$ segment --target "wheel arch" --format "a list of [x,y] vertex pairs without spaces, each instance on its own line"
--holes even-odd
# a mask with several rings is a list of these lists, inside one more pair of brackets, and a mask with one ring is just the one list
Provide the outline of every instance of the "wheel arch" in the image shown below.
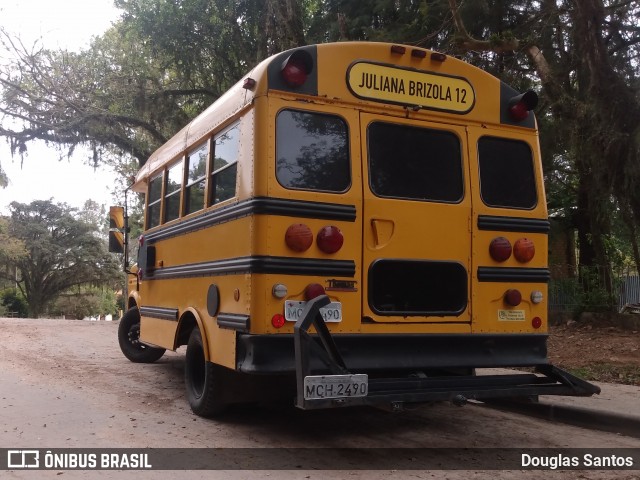
[[135,307],[137,308],[140,302],[139,301],[139,296],[138,292],[132,292],[129,296],[127,302],[127,310],[132,308]]
[[183,345],[187,345],[190,335],[194,328],[198,328],[202,337],[205,360],[210,361],[210,355],[208,342],[207,333],[204,327],[204,323],[197,311],[190,307],[184,311],[180,317],[174,343],[174,350]]

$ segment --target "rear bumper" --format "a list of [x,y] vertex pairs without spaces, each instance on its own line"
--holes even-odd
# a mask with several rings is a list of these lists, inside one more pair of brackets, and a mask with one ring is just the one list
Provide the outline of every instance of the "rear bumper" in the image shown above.
[[[412,372],[436,369],[510,367],[534,366],[547,363],[547,335],[540,334],[528,335],[504,334],[500,335],[480,334],[435,335],[423,334],[406,335],[398,334],[337,334],[332,337],[349,371],[365,372],[402,371]],[[296,369],[294,335],[259,335],[239,334],[237,341],[237,369],[245,373],[260,373],[271,374],[294,373]],[[311,358],[311,370],[319,374],[329,370],[319,358]],[[314,341],[321,346],[321,340],[314,335]]]
[[[238,335],[237,369],[246,373],[296,373],[296,406],[303,409],[314,409],[361,405],[398,407],[402,404],[435,401],[449,401],[462,405],[469,399],[486,399],[556,395],[589,396],[600,392],[600,388],[549,364],[546,357],[546,335],[331,335],[319,312],[320,308],[330,303],[328,296],[321,296],[308,302],[300,320],[296,323],[293,336],[264,336]],[[354,390],[346,387],[339,396],[325,396],[326,392],[336,393],[333,388],[316,389],[304,386],[306,377],[323,376],[312,380],[327,384],[347,378],[353,378],[352,374],[368,374],[358,376],[359,385],[367,384],[365,389],[356,388],[361,396],[351,396]],[[475,376],[471,369],[479,367],[525,367],[535,367],[535,373]],[[318,335],[312,336],[307,332],[313,324]]]

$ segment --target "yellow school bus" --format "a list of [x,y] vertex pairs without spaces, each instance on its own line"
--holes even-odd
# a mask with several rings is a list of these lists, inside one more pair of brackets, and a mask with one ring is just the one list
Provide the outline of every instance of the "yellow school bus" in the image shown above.
[[[486,72],[444,54],[410,46],[382,43],[350,42],[299,47],[264,60],[151,156],[138,173],[132,190],[145,194],[145,223],[128,295],[128,309],[119,326],[119,342],[125,356],[135,362],[152,362],[186,344],[185,375],[187,398],[196,415],[215,415],[230,404],[277,395],[289,396],[302,409],[371,405],[399,408],[406,403],[446,400],[462,405],[466,400],[505,397],[533,398],[540,394],[591,395],[600,389],[551,365],[547,358],[547,237],[549,228],[534,108],[538,100],[534,91],[519,93]],[[476,368],[531,367],[529,373],[478,375]]]

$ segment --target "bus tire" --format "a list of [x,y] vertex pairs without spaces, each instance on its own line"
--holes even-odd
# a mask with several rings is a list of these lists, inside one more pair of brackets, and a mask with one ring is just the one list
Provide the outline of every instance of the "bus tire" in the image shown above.
[[149,346],[139,341],[140,333],[140,315],[136,306],[128,310],[121,319],[118,329],[118,339],[121,350],[126,358],[135,363],[152,363],[161,358],[167,349]]
[[196,327],[191,332],[187,346],[185,362],[185,382],[187,398],[193,412],[197,415],[204,417],[212,417],[224,411],[227,406],[221,399],[221,367],[210,362],[205,359],[203,341],[200,330]]

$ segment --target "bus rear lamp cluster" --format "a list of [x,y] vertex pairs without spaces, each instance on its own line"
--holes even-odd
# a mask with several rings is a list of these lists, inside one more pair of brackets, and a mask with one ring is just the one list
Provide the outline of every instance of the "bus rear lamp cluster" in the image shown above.
[[[288,228],[285,234],[285,244],[292,250],[298,252],[303,252],[308,250],[311,246],[313,242],[313,234],[310,228],[304,224],[291,224]],[[323,253],[332,254],[337,252],[342,248],[344,241],[344,237],[340,229],[335,226],[325,226],[319,230],[316,236],[316,242],[319,248]]]
[[510,289],[505,292],[504,301],[507,305],[515,307],[520,304],[522,300],[522,296],[520,291],[516,289]]
[[290,87],[295,88],[302,86],[306,82],[308,75],[313,71],[313,60],[310,54],[303,50],[298,50],[284,60],[281,67],[281,76],[283,81]]
[[495,237],[491,242],[489,248],[489,252],[492,259],[498,262],[503,262],[510,258],[512,252],[512,248],[511,244],[507,238],[503,237]]
[[272,294],[275,298],[282,299],[286,297],[288,293],[288,289],[286,285],[278,283],[273,285],[272,290]]
[[525,120],[529,115],[529,111],[533,110],[537,106],[538,100],[537,94],[534,91],[530,90],[522,94],[513,97],[509,100],[508,111],[511,119],[517,122]]
[[285,244],[291,249],[298,252],[303,252],[309,249],[313,241],[313,234],[311,230],[307,225],[301,224],[294,224],[289,226],[285,234]]
[[531,261],[535,255],[535,246],[532,240],[525,238],[521,238],[516,241],[513,247],[508,239],[504,237],[496,237],[490,242],[489,249],[489,253],[492,259],[497,262],[503,262],[509,259],[512,253],[516,260],[521,263],[527,263]]
[[335,226],[325,226],[318,232],[316,240],[319,249],[323,252],[329,254],[335,253],[341,249],[344,239],[343,235],[339,228]]
[[522,263],[526,263],[532,260],[535,254],[535,247],[533,241],[527,238],[519,238],[514,245],[513,252],[514,256],[518,262]]
[[317,283],[310,283],[305,289],[304,296],[306,301],[309,301],[320,296],[325,294],[325,290],[323,286]]
[[539,304],[543,301],[544,297],[543,293],[540,291],[538,291],[537,290],[532,292],[530,298],[532,303],[535,304]]

